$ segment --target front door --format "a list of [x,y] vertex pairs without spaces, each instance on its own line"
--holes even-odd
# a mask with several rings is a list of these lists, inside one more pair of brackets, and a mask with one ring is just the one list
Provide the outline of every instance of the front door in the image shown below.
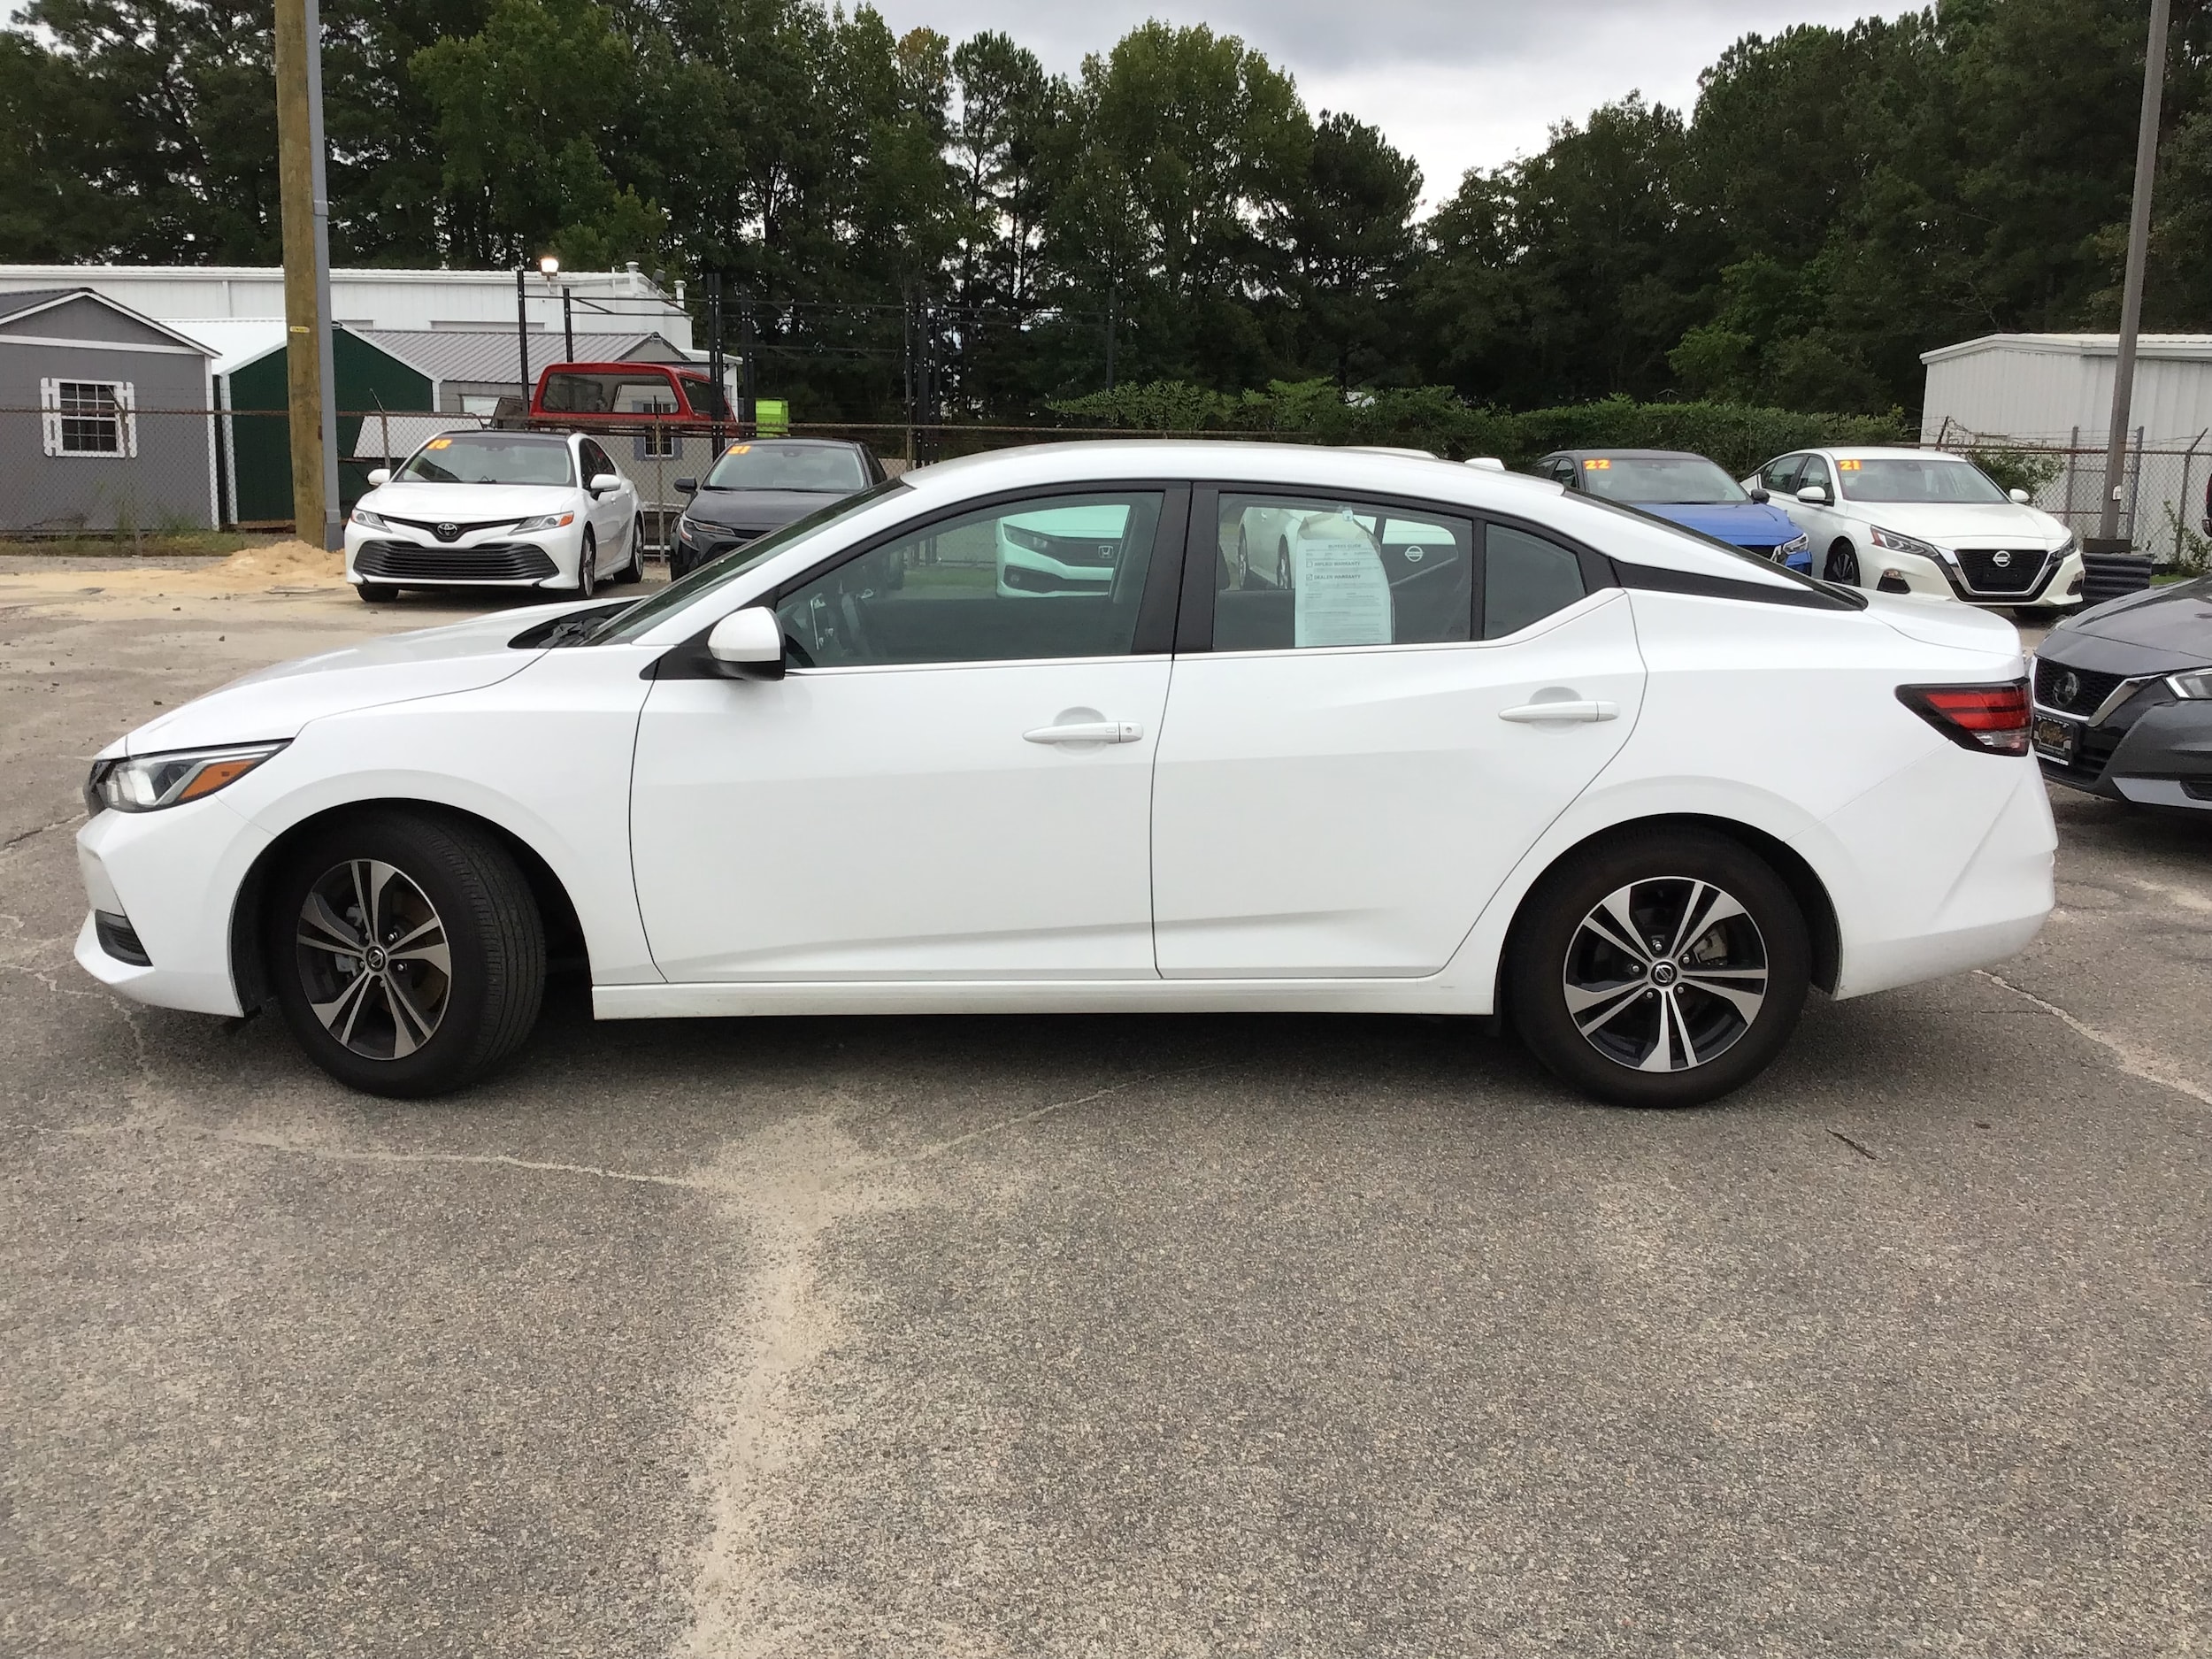
[[663,677],[642,715],[632,790],[636,887],[656,962],[672,981],[1152,978],[1149,787],[1171,670],[1173,584],[1188,503],[1187,490],[1105,488],[1010,501],[910,531],[786,588],[775,600],[791,666],[780,682]]
[[[1256,509],[1280,510],[1298,524],[1291,589],[1233,583],[1225,565],[1211,595],[1210,650],[1178,657],[1154,786],[1155,929],[1159,971],[1168,978],[1414,977],[1440,971],[1525,851],[1617,751],[1633,724],[1645,678],[1624,592],[1592,587],[1577,551],[1519,527],[1480,523],[1448,510],[1225,492],[1201,495],[1195,511],[1234,521]],[[1186,591],[1186,611],[1206,609],[1206,595]]]

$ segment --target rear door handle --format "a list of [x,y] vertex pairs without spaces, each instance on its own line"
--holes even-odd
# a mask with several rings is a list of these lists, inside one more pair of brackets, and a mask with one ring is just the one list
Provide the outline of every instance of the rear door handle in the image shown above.
[[1091,721],[1053,725],[1029,730],[1023,734],[1025,741],[1041,744],[1105,743],[1138,741],[1143,734],[1141,724],[1108,721]]
[[1516,723],[1592,723],[1616,719],[1619,712],[1618,705],[1613,702],[1598,700],[1562,700],[1528,703],[1508,708],[1500,711],[1499,718]]

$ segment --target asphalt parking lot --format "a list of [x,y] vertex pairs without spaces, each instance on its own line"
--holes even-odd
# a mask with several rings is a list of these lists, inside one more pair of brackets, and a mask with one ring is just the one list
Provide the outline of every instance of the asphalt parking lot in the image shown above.
[[139,719],[256,665],[453,614],[415,601],[375,611],[330,590],[233,596],[0,569],[0,1050],[7,1191],[0,1213],[0,1650],[20,1654],[492,1655],[2206,1655],[2212,1632],[2212,826],[2061,795],[2061,908],[2036,947],[1998,971],[1809,1010],[1794,1046],[1751,1090],[1689,1114],[1624,1114],[1565,1096],[1514,1045],[1446,1021],[1297,1018],[800,1020],[594,1025],[574,992],[557,995],[521,1063],[466,1096],[408,1104],[347,1094],[302,1060],[273,1018],[233,1025],[120,1003],[69,960],[83,908],[70,841],[88,757]]

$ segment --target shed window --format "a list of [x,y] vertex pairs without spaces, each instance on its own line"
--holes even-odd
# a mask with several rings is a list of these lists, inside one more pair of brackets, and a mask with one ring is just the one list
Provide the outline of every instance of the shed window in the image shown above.
[[45,379],[41,383],[43,451],[46,455],[130,458],[137,454],[133,383]]

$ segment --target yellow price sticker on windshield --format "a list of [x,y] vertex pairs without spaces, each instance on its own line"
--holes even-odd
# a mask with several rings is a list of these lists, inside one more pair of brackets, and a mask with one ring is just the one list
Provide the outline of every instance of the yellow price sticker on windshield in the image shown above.
[[437,438],[433,440],[428,443],[427,448],[433,450],[441,450],[450,446],[451,440],[447,438]]
[[728,455],[741,455],[749,452],[751,446],[748,444],[733,444],[725,452]]
[[1610,470],[1611,461],[1607,458],[1587,458],[1582,464],[1585,470],[1591,471]]
[[1855,459],[1839,459],[1838,463],[1839,469],[1846,472],[1861,470],[1862,465],[1860,461]]

